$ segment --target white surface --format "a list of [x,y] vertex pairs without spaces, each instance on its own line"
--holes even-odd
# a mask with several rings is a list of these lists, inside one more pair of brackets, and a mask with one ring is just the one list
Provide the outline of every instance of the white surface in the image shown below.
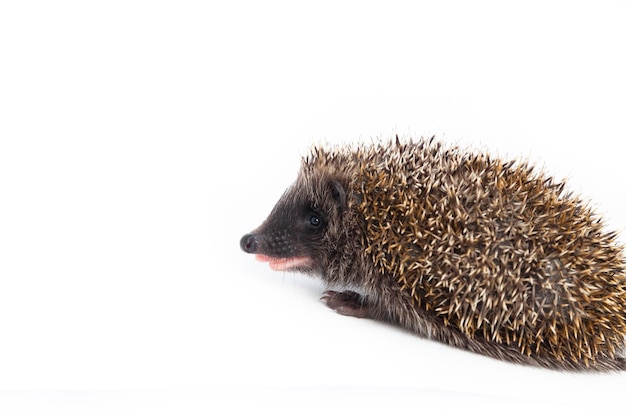
[[623,2],[524,2],[513,8],[498,2],[365,3],[361,2],[224,2],[19,2],[0,4],[0,390],[0,411],[4,415],[193,415],[272,411],[278,415],[362,415],[479,412],[483,415],[587,414],[600,411],[623,411],[626,374],[575,375],[509,365],[423,340],[388,325],[338,316],[318,302],[322,289],[318,281],[294,274],[273,273],[238,250],[239,237],[258,225],[296,174],[300,156],[313,141],[349,141],[396,134],[441,135],[451,141],[535,160],[559,178],[569,177],[572,189],[592,198],[613,229],[626,230],[622,144],[626,138],[626,65],[624,58],[626,7]]

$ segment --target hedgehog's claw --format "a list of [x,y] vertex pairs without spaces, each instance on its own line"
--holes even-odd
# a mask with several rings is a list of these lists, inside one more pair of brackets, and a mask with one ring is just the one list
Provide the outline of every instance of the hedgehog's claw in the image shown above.
[[349,291],[340,292],[328,290],[323,293],[321,300],[325,302],[327,306],[334,310],[341,315],[350,316],[360,318],[366,318],[370,317],[370,309],[368,304],[366,298],[355,292]]

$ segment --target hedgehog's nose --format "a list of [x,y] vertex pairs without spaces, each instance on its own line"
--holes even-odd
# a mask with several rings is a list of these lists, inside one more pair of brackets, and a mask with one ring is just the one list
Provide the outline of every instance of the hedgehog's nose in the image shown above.
[[247,234],[242,237],[242,238],[240,242],[240,246],[243,251],[247,253],[255,253],[258,245],[257,242],[255,235],[251,234]]

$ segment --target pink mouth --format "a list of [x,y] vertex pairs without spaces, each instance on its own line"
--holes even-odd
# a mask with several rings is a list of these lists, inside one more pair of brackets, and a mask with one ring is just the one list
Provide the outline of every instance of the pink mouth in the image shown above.
[[312,261],[310,257],[302,257],[280,258],[273,258],[262,254],[258,254],[254,256],[256,260],[262,262],[269,262],[270,269],[277,271],[285,271],[296,268],[301,267],[307,267],[311,265]]

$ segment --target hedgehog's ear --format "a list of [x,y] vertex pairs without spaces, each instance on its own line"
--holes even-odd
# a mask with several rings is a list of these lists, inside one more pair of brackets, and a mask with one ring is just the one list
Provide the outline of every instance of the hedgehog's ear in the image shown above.
[[337,181],[332,181],[330,185],[331,185],[331,194],[333,198],[340,208],[344,208],[344,207],[346,203],[346,193],[344,187]]

